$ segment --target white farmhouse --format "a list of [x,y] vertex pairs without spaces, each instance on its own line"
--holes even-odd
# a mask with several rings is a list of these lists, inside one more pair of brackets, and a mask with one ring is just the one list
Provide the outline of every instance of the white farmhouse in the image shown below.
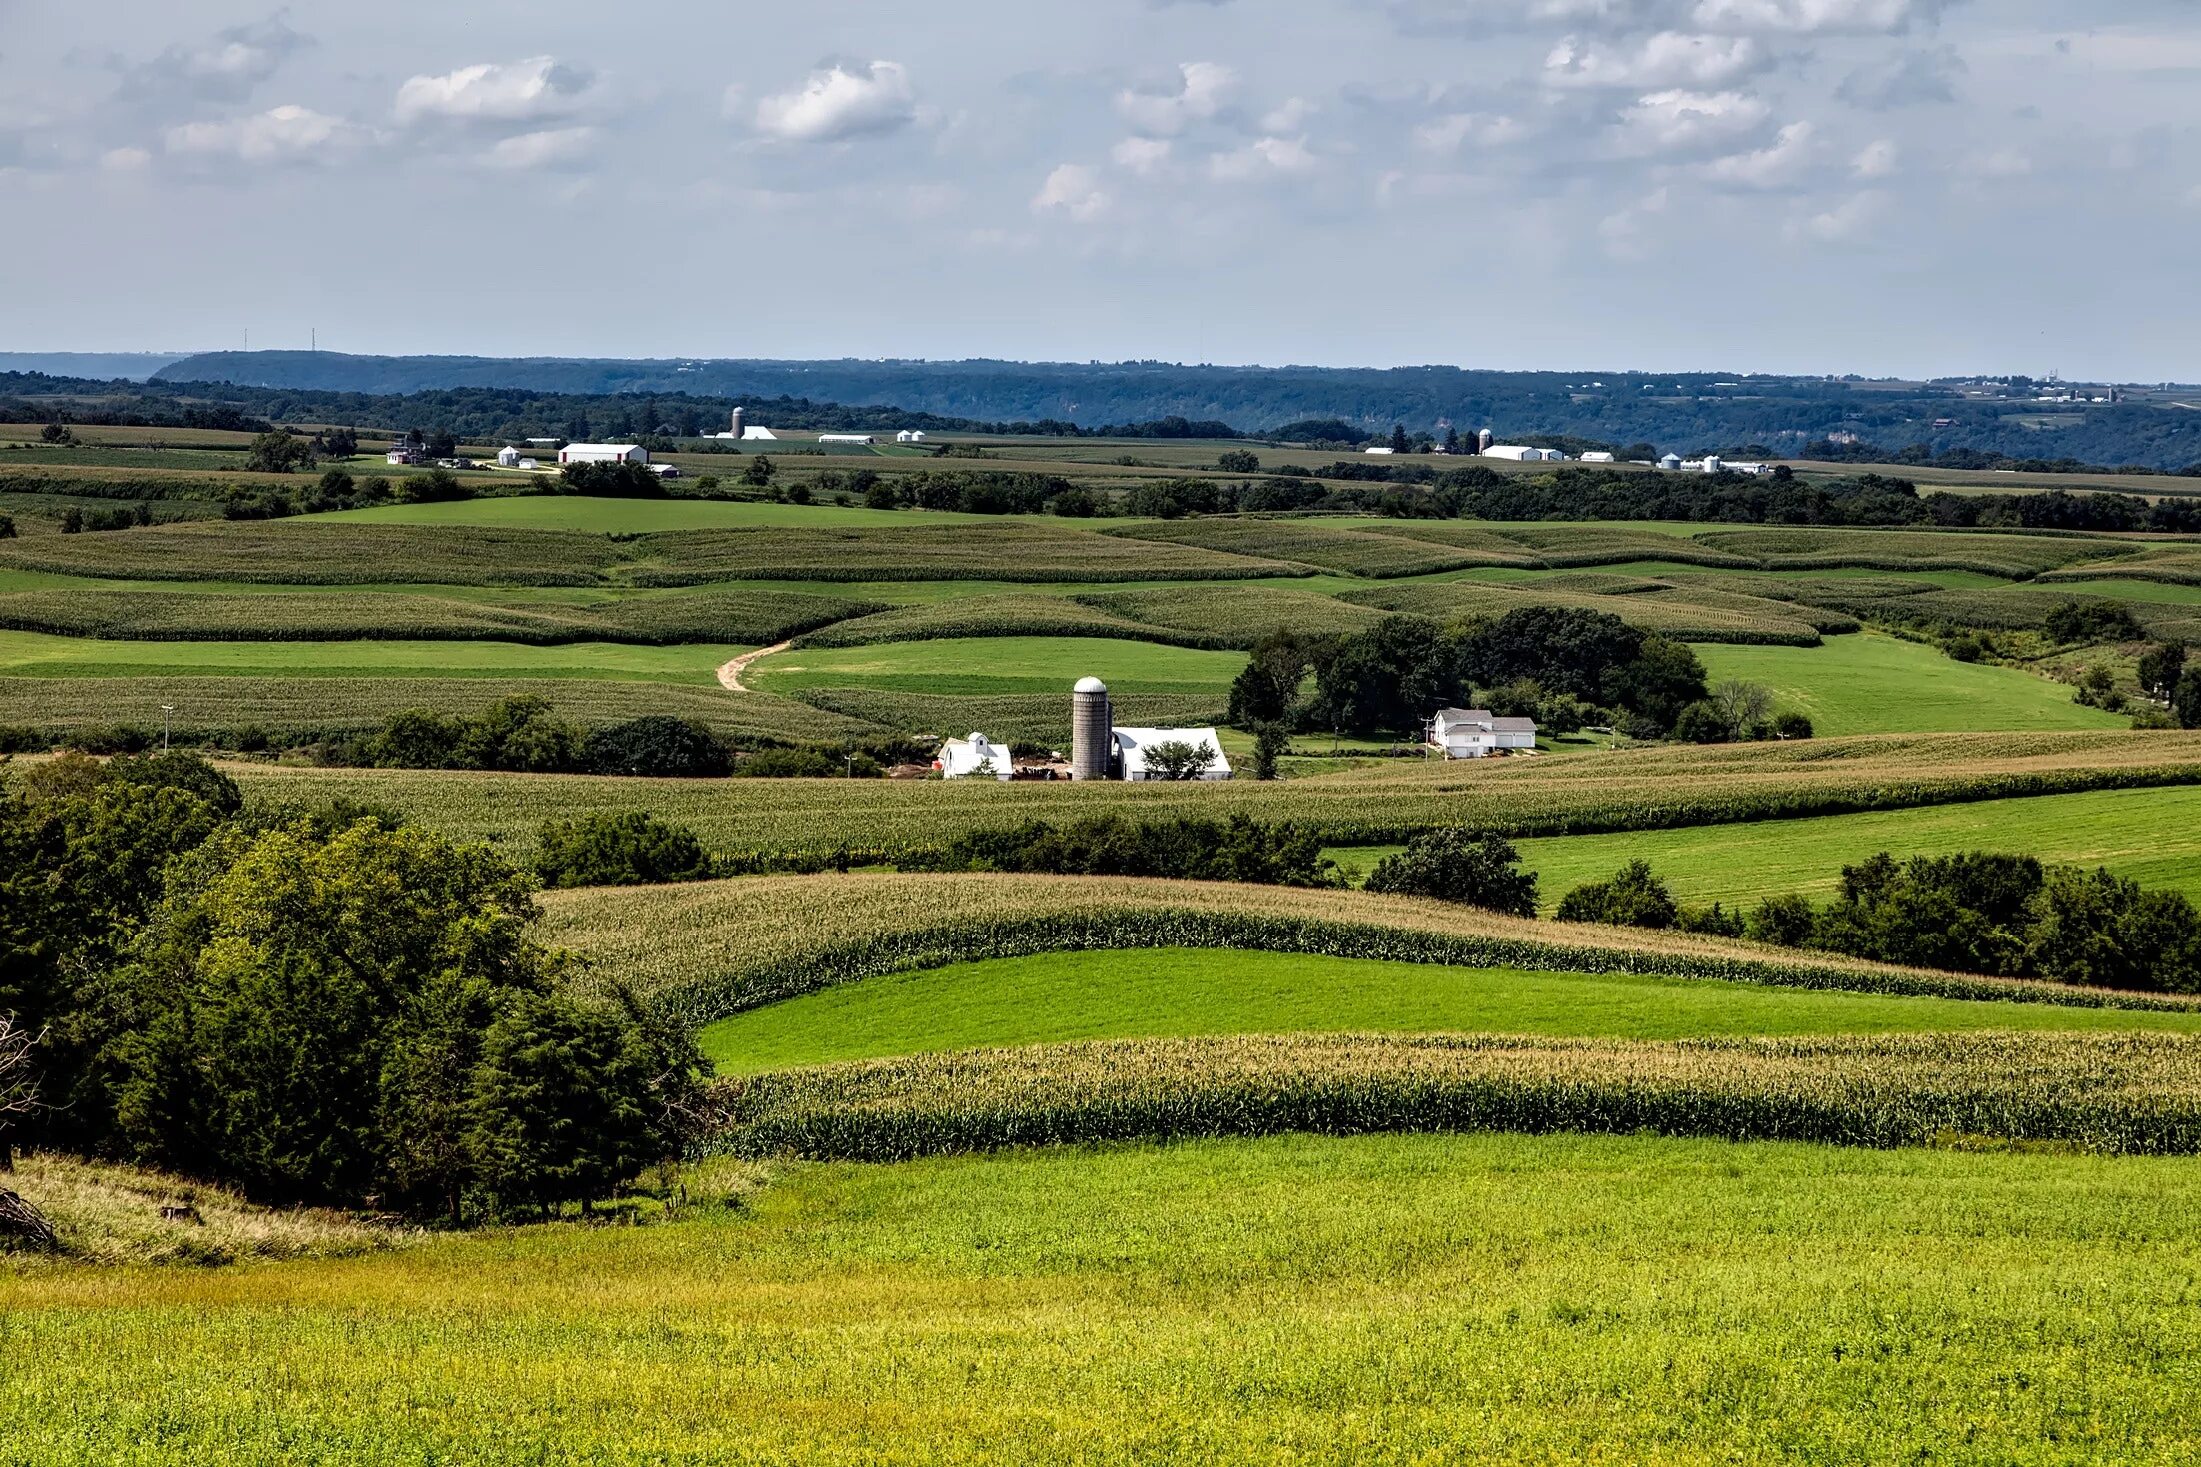
[[624,462],[642,465],[650,463],[647,450],[636,444],[571,443],[559,451],[558,462],[562,465],[588,463],[611,463]]
[[933,765],[944,778],[991,777],[1000,781],[1009,781],[1014,773],[1010,749],[993,743],[984,733],[975,731],[966,739],[948,739],[943,742]]
[[1482,758],[1519,750],[1532,750],[1536,747],[1537,725],[1529,718],[1500,718],[1484,710],[1444,709],[1432,719],[1427,742],[1449,759]]
[[1158,745],[1174,743],[1191,745],[1207,754],[1207,764],[1197,778],[1203,781],[1218,781],[1231,779],[1232,771],[1214,728],[1168,729],[1145,729],[1116,727],[1112,732],[1121,779],[1135,783],[1159,778],[1148,765],[1148,751]]

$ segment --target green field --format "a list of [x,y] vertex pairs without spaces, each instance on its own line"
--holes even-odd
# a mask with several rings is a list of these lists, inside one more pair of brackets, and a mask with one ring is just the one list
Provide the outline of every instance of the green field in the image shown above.
[[446,503],[390,505],[318,516],[323,521],[437,526],[444,525],[548,530],[604,534],[626,534],[752,527],[905,527],[919,522],[998,523],[1002,517],[938,512],[876,511],[852,507],[675,498],[652,500],[518,494]]
[[816,688],[853,688],[957,696],[1055,693],[1067,700],[1070,688],[1081,676],[1099,676],[1116,692],[1176,695],[1226,694],[1231,682],[1245,665],[1244,656],[1099,637],[997,637],[941,639],[852,648],[808,649],[777,655],[752,665],[743,682],[760,690],[788,694]]
[[371,1467],[495,1458],[551,1464],[754,1462],[1631,1462],[2184,1464],[2201,1452],[2192,1402],[2201,1160],[1974,1154],[1606,1137],[1472,1135],[1269,1140],[1039,1151],[894,1165],[782,1166],[726,1208],[697,1176],[693,1221],[649,1228],[491,1230],[358,1258],[210,1270],[25,1268],[0,1273],[8,1356],[0,1423],[12,1462],[156,1467],[183,1461]]
[[0,678],[209,676],[308,678],[366,677],[573,678],[715,684],[715,668],[750,647],[738,645],[657,647],[593,643],[541,646],[485,641],[439,642],[362,640],[330,642],[122,642],[24,632],[0,632]]
[[1060,953],[979,962],[872,978],[757,1009],[710,1025],[699,1035],[709,1057],[725,1073],[936,1051],[1106,1038],[1279,1032],[1466,1032],[1643,1038],[2006,1030],[2153,1029],[2201,1032],[2201,1014],[2074,1010],[2037,1005],[1783,989],[1696,979],[1478,969],[1275,953],[1174,949]]
[[1820,736],[1964,729],[2010,731],[2128,727],[2125,718],[2073,703],[2070,689],[2013,668],[1954,662],[1934,647],[1877,634],[1831,638],[1819,648],[1700,645],[1695,649],[1713,681],[1737,677],[1762,683],[1774,690],[1780,707],[1807,714]]

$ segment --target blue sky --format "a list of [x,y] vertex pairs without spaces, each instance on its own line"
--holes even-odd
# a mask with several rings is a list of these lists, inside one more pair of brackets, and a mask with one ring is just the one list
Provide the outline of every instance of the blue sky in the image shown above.
[[0,349],[37,350],[305,346],[361,351],[828,357],[897,356],[1937,373],[1978,370],[2145,380],[2201,377],[2194,240],[2201,218],[2201,6],[2165,0],[1150,0],[731,3],[381,0],[378,5],[0,1]]

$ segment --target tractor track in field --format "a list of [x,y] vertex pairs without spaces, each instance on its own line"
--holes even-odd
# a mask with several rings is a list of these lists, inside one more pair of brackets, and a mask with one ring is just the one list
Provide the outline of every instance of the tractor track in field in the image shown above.
[[721,686],[729,692],[742,693],[754,691],[743,684],[740,676],[753,663],[765,657],[788,650],[792,645],[792,640],[784,640],[775,644],[740,655],[723,664],[717,671],[717,679]]

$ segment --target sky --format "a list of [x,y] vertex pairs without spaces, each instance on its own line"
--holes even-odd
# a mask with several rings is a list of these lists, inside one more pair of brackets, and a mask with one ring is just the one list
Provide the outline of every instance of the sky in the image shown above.
[[0,0],[0,350],[178,350],[240,347],[501,355],[958,358],[1939,374],[1993,372],[2136,381],[2201,379],[2201,5],[2191,0],[1045,0],[806,0],[798,6],[683,0],[377,0],[377,4]]

